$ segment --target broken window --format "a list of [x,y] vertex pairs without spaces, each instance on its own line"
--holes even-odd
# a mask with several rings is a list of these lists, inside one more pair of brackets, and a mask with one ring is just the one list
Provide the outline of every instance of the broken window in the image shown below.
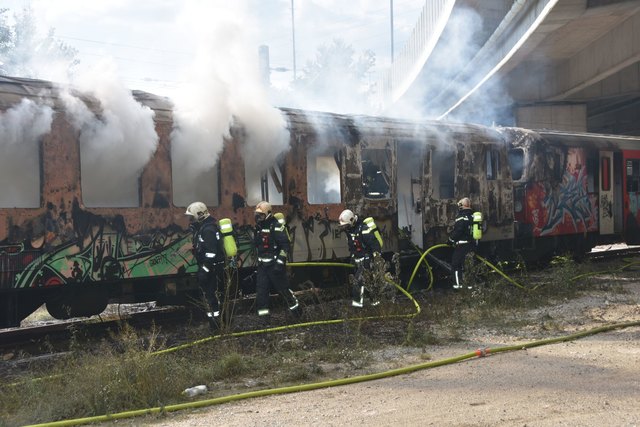
[[521,179],[523,174],[524,168],[524,151],[519,148],[517,149],[512,149],[508,151],[508,161],[510,166],[512,179],[515,181]]
[[267,201],[273,205],[281,205],[284,203],[283,190],[282,165],[279,164],[268,168],[266,171],[259,172],[254,169],[246,167],[245,161],[245,177],[247,196],[247,204],[252,206],[262,201]]
[[449,199],[454,197],[455,171],[455,151],[447,151],[433,150],[432,156],[433,182],[434,193],[433,196],[437,199]]
[[498,179],[499,175],[499,170],[500,166],[499,161],[499,152],[492,148],[488,148],[486,152],[486,174],[487,180],[494,180]]
[[334,149],[325,148],[324,150],[309,150],[307,154],[307,196],[310,204],[332,204],[341,202],[341,183],[338,152]]
[[40,142],[38,138],[19,140],[14,140],[14,134],[7,133],[0,141],[0,147],[2,151],[0,158],[0,174],[3,178],[3,187],[0,193],[0,208],[35,208],[40,207],[40,201],[41,169]]
[[362,149],[362,179],[363,193],[365,198],[376,199],[387,199],[391,197],[389,192],[391,177],[391,151],[387,149]]
[[176,144],[172,144],[172,151],[171,155],[172,165],[171,173],[172,171],[173,204],[176,206],[185,207],[195,201],[200,201],[209,207],[219,206],[220,202],[220,182],[219,161],[212,165],[202,162],[194,166],[194,162],[189,159],[192,153],[187,150],[183,150]]
[[107,157],[105,147],[98,147],[95,140],[89,141],[81,136],[80,152],[81,185],[83,205],[87,207],[139,207],[141,199],[141,185],[140,181],[142,170],[130,167],[121,169],[115,166],[118,161]]

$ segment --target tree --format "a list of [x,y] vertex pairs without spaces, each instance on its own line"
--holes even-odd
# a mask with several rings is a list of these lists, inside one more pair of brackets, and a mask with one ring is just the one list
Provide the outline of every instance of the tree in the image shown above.
[[49,71],[54,68],[61,68],[66,71],[71,71],[79,62],[76,49],[56,39],[54,29],[50,28],[44,37],[38,35],[35,17],[31,8],[26,7],[20,14],[14,14],[15,24],[11,25],[8,19],[9,9],[0,9],[0,73],[5,74],[33,78],[45,78],[49,77],[41,74],[43,70]]
[[366,112],[371,111],[373,98],[376,92],[376,83],[370,81],[370,73],[375,64],[375,54],[368,50],[356,57],[356,53],[352,46],[348,45],[341,39],[334,39],[331,44],[319,47],[314,61],[308,61],[303,70],[302,75],[292,84],[297,98],[304,98],[304,108],[313,108],[325,110],[347,112]]

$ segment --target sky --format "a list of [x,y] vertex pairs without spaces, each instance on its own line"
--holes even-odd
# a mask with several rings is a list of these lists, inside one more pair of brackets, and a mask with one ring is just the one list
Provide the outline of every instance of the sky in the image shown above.
[[[258,55],[258,47],[263,44],[269,47],[271,68],[287,71],[272,71],[271,82],[274,87],[286,88],[293,79],[294,71],[293,37],[295,25],[295,68],[298,76],[306,63],[314,58],[319,46],[328,44],[335,38],[340,38],[359,52],[370,49],[376,56],[376,69],[371,77],[376,80],[391,61],[391,28],[390,9],[393,2],[394,52],[400,52],[417,20],[426,0],[293,0],[294,17],[292,21],[292,0],[244,0],[238,1],[216,0],[203,1],[189,0],[3,0],[2,7],[17,12],[29,5],[35,13],[39,30],[44,31],[53,28],[58,39],[80,51],[78,56],[84,66],[97,63],[107,58],[115,62],[119,76],[127,88],[143,90],[160,95],[171,96],[190,78],[189,73],[198,50],[203,48],[202,38],[212,25],[224,26],[229,20],[239,22],[245,48],[249,54]],[[236,37],[238,30],[230,30],[229,37]]]

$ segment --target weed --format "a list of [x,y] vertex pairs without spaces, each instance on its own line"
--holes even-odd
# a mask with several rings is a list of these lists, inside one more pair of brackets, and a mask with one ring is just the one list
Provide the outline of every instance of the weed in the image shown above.
[[[167,345],[157,329],[135,331],[126,324],[98,345],[86,346],[86,330],[74,326],[69,350],[70,356],[51,361],[18,378],[20,387],[0,387],[0,425],[20,425],[97,415],[184,402],[186,398],[180,394],[185,388],[200,384],[207,384],[211,395],[222,395],[238,390],[256,389],[359,374],[372,364],[374,351],[391,344],[423,349],[421,359],[430,360],[427,347],[463,340],[470,325],[491,327],[495,330],[524,329],[528,321],[518,315],[523,309],[541,307],[553,300],[573,298],[585,289],[600,289],[613,292],[620,291],[625,276],[620,274],[617,282],[584,274],[594,268],[587,263],[577,264],[568,257],[556,258],[545,272],[530,272],[516,264],[509,274],[521,287],[514,285],[482,264],[470,264],[465,275],[473,289],[454,292],[447,290],[420,291],[413,294],[423,310],[413,319],[349,320],[339,324],[317,325],[310,329],[297,329],[273,333],[230,338],[226,337],[181,351],[158,355],[153,354]],[[349,305],[350,300],[335,302],[324,293],[315,291],[308,294],[316,305],[305,307],[305,317],[311,320],[355,317]],[[386,315],[409,313],[414,305],[394,291],[380,306],[357,312],[366,315]],[[559,320],[547,315],[538,320],[540,329],[555,332],[563,327]],[[186,334],[194,340],[202,338],[200,329],[190,328]],[[44,343],[44,348],[54,348],[50,343]],[[51,379],[31,381],[42,376]],[[379,279],[388,282],[395,277]]]

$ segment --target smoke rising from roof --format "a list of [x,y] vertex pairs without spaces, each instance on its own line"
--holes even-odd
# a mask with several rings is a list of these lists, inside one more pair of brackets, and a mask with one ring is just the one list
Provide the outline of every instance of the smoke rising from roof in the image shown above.
[[179,19],[184,27],[195,29],[196,56],[185,80],[189,82],[175,95],[174,124],[172,155],[174,162],[174,198],[186,205],[195,200],[212,200],[210,183],[203,183],[199,178],[209,175],[223,149],[224,139],[230,137],[230,128],[236,122],[243,125],[247,138],[242,150],[246,165],[249,185],[253,175],[262,175],[289,146],[289,135],[280,112],[270,105],[259,74],[257,50],[249,41],[246,33],[252,24],[246,20],[248,15],[240,4],[198,4],[198,8],[189,2]]
[[73,126],[79,131],[83,201],[86,206],[134,207],[139,205],[139,187],[138,180],[144,167],[155,151],[158,141],[153,120],[154,113],[151,109],[137,102],[118,77],[115,65],[112,61],[101,61],[85,73],[78,76],[74,81],[74,87],[83,93],[93,95],[98,101],[97,111],[90,109],[84,101],[63,89],[61,97]]

